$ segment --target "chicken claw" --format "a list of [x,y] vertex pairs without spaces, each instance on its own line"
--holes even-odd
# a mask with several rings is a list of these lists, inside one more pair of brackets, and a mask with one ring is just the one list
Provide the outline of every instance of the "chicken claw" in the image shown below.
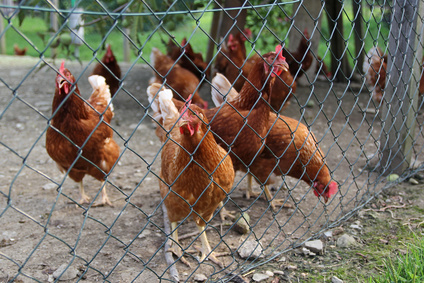
[[191,268],[191,266],[189,262],[184,258],[182,249],[173,241],[172,240],[169,249],[166,250],[166,252],[170,252],[173,254],[183,263],[190,268]]
[[223,202],[220,202],[219,206],[220,210],[219,214],[220,214],[221,221],[223,222],[225,221],[227,217],[231,220],[234,220],[235,218],[235,211],[231,211],[224,208]]
[[111,207],[114,207],[111,201],[110,201],[106,191],[106,182],[104,182],[101,194],[102,194],[101,201],[99,202],[94,203],[92,206],[94,207],[105,206],[107,205]]
[[206,258],[210,260],[222,268],[224,268],[225,267],[223,263],[217,259],[218,254],[212,252],[209,242],[208,242],[206,233],[205,228],[207,227],[203,226],[197,225],[200,235],[200,237],[202,244],[201,252],[202,254],[199,260],[199,262],[203,262]]
[[190,269],[191,267],[191,266],[189,262],[183,257],[183,251],[180,245],[179,246],[178,233],[178,223],[176,222],[172,222],[171,225],[172,231],[173,231],[171,236],[172,240],[167,240],[171,242],[168,249],[164,252],[171,252],[181,260],[181,262],[188,266]]

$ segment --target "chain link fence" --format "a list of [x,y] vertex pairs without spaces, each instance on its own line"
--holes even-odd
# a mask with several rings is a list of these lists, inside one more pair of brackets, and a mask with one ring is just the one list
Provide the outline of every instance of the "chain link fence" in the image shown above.
[[[423,166],[423,136],[421,104],[423,4],[419,1],[211,1],[47,1],[3,1],[0,7],[2,22],[0,37],[0,148],[2,169],[0,176],[0,282],[52,282],[58,280],[120,282],[192,281],[200,274],[211,281],[241,282],[253,268],[278,259],[281,255],[347,220],[385,188],[414,177],[419,179]],[[170,71],[186,63],[193,68],[199,79],[194,89],[212,108],[212,79],[218,70],[228,76],[233,86],[247,78],[249,57],[259,59],[280,44],[285,48],[284,54],[290,66],[290,78],[278,77],[274,87],[287,95],[275,106],[271,101],[271,124],[282,126],[275,135],[292,145],[303,130],[310,137],[278,154],[265,146],[272,157],[237,171],[232,188],[223,201],[225,209],[237,212],[234,220],[221,220],[217,210],[206,226],[206,233],[213,252],[219,256],[222,267],[208,260],[199,261],[201,237],[192,218],[187,216],[178,226],[180,246],[184,257],[165,258],[166,242],[171,241],[172,231],[163,210],[163,201],[160,194],[162,142],[155,136],[156,126],[152,104],[145,93],[152,79],[175,90]],[[85,193],[92,199],[88,204],[79,205],[79,186],[69,176],[70,169],[61,173],[46,151],[46,134],[57,112],[52,108],[56,79],[62,60],[73,75],[85,102],[93,92],[87,79],[106,52],[106,44],[110,44],[121,70],[111,101],[115,114],[108,126],[119,148],[119,156],[109,172],[103,172],[105,184],[88,176],[84,178]],[[313,165],[311,159],[301,160],[301,155],[308,151],[321,152],[332,181],[337,182],[338,192],[325,203],[323,197],[316,196],[316,177],[306,173]],[[153,47],[166,54],[172,44],[179,51],[171,68],[163,74],[151,59]],[[94,206],[102,197],[102,190],[105,185],[113,206]],[[192,57],[187,44],[203,55],[203,66]],[[252,187],[258,194],[247,199],[244,193],[252,175]],[[245,49],[241,62],[231,52],[238,48]],[[77,157],[84,158],[84,150],[71,141],[79,149]],[[266,187],[272,192],[265,195]]]

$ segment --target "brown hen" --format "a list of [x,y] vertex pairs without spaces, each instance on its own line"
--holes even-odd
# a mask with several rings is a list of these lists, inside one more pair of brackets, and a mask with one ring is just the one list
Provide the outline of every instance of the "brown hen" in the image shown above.
[[[179,113],[173,102],[171,90],[166,89],[158,93],[158,100],[155,112],[159,110],[161,114],[155,113],[154,117],[159,118],[167,135],[159,137],[164,143],[161,155],[161,169],[160,192],[168,211],[168,216],[172,226],[172,238],[174,243],[178,244],[178,222],[184,219],[191,214],[199,230],[202,246],[202,255],[200,261],[202,261],[207,257],[222,267],[222,263],[214,255],[207,239],[205,228],[206,224],[210,221],[217,207],[230,191],[234,180],[234,171],[231,159],[226,151],[216,143],[212,133],[208,128],[208,121],[202,109],[194,105],[184,106]],[[174,252],[180,256],[179,245],[175,245]]]
[[[167,46],[167,55],[175,61],[177,61],[180,66],[192,72],[200,81],[204,76],[208,77],[210,73],[210,68],[208,68],[208,64],[203,60],[203,55],[200,53],[195,53],[192,48],[191,44],[187,42],[186,38],[184,38],[181,43],[181,47],[174,43],[172,39],[169,40]],[[184,56],[183,54],[182,50],[184,50]]]
[[[273,199],[268,187],[272,180],[272,174],[279,176],[286,175],[300,179],[313,186],[315,195],[323,197],[326,203],[330,197],[337,192],[337,183],[331,181],[331,176],[321,151],[312,132],[304,125],[298,121],[291,118],[276,114],[272,112],[269,119],[269,134],[267,135],[265,148],[259,156],[257,156],[249,168],[251,172],[264,187],[264,193],[271,202],[271,206],[274,210],[276,206],[284,203],[284,201]],[[213,101],[219,103],[223,102],[222,95],[228,94],[230,104],[238,95],[229,82],[221,77],[212,79],[213,86],[212,91]],[[257,195],[252,190],[251,175],[249,175],[246,196],[248,199],[252,195]],[[236,169],[247,172],[246,168],[240,167]]]
[[106,83],[109,85],[110,91],[113,97],[115,95],[119,88],[120,81],[121,77],[121,70],[119,65],[111,49],[111,47],[108,43],[106,52],[101,61],[103,63],[97,63],[93,70],[91,75],[97,75],[102,76],[106,79]]
[[175,93],[174,97],[179,100],[184,101],[192,94],[193,94],[192,102],[205,110],[208,106],[208,103],[201,98],[197,90],[199,86],[199,81],[193,73],[182,67],[168,56],[164,54],[156,48],[153,48],[150,57],[150,62],[155,69],[154,73],[155,77],[151,82],[158,83],[166,83]]
[[69,177],[79,184],[81,197],[79,204],[90,203],[90,198],[84,193],[83,178],[87,174],[103,182],[101,202],[94,205],[112,205],[107,195],[105,179],[115,164],[119,156],[119,147],[113,139],[113,132],[109,125],[113,116],[110,91],[102,76],[89,76],[89,81],[94,91],[86,103],[82,98],[74,77],[69,70],[65,68],[63,61],[56,79],[56,88],[53,100],[51,125],[48,129],[46,135],[46,149],[51,158],[55,161],[62,172],[68,172]]
[[309,43],[310,37],[308,31],[305,29],[302,36],[298,46],[295,51],[289,51],[285,48],[283,54],[285,56],[288,63],[290,72],[296,80],[302,76],[311,66],[313,61],[313,56],[310,50],[310,41]]

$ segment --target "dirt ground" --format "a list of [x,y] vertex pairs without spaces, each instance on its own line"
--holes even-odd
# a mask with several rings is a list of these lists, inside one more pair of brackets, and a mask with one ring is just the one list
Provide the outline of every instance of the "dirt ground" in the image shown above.
[[[152,73],[147,65],[121,64],[125,81],[124,89],[114,98],[115,116],[112,124],[121,152],[119,163],[110,175],[108,189],[114,207],[78,207],[72,202],[79,199],[78,185],[61,174],[45,150],[45,133],[51,112],[55,73],[50,67],[32,70],[38,61],[33,58],[2,57],[0,61],[0,136],[0,205],[0,282],[6,282],[14,278],[19,282],[47,282],[61,265],[66,264],[79,270],[78,277],[67,281],[75,282],[82,278],[86,282],[154,282],[171,279],[164,256],[163,245],[166,238],[158,186],[158,177],[160,165],[160,145],[154,133],[154,125],[148,115],[146,89]],[[213,281],[229,277],[231,273],[237,274],[264,259],[242,260],[237,251],[245,240],[260,241],[265,259],[303,241],[339,219],[381,187],[382,177],[365,170],[367,163],[375,161],[381,122],[368,110],[372,108],[369,94],[360,85],[330,84],[326,82],[316,82],[313,87],[299,87],[291,105],[282,114],[307,123],[318,139],[334,178],[340,184],[340,191],[327,206],[315,197],[309,186],[289,177],[280,178],[274,186],[277,197],[287,199],[292,208],[283,208],[273,214],[268,203],[263,197],[248,200],[244,198],[246,176],[238,172],[234,185],[234,189],[226,204],[227,209],[247,212],[251,218],[249,234],[240,235],[230,223],[222,223],[218,216],[212,220],[207,232],[210,243],[217,252],[228,254],[220,258],[226,267],[222,269],[209,261],[198,264],[196,258],[200,255],[192,247],[201,245],[195,234],[181,240],[181,245],[189,250],[186,259],[191,263],[191,269],[179,261],[176,265],[182,280],[193,281],[195,273],[201,273]],[[68,61],[66,65],[76,77],[83,97],[88,98],[91,92],[87,79],[92,67]],[[85,183],[86,192],[93,198],[100,197],[100,182],[86,176]],[[188,219],[180,227],[179,234],[183,236],[197,230],[192,220]],[[208,86],[204,86],[200,94],[211,103]],[[280,189],[285,185],[289,190]],[[55,62],[57,68],[60,62]]]

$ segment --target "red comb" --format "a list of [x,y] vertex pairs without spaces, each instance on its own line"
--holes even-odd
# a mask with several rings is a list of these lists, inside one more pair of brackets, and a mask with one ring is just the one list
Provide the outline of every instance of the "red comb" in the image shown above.
[[283,50],[282,52],[283,47],[281,45],[277,45],[275,48],[275,53],[277,53],[279,58],[281,59],[285,59],[283,60],[287,59],[283,56]]
[[228,39],[228,43],[235,41],[234,40],[234,38],[232,34],[230,34]]
[[[180,112],[183,113],[185,112],[187,108],[191,105],[193,94],[190,94],[188,98],[187,98],[185,103],[183,107]],[[183,115],[187,115],[186,113]]]
[[59,71],[63,76],[65,68],[64,64],[65,64],[63,60],[59,69]]
[[107,56],[113,57],[111,56],[113,56],[113,52],[112,52],[110,44],[108,44],[107,47],[107,51],[106,52]]
[[187,43],[186,37],[185,39],[184,37],[181,43],[182,46],[185,46]]

